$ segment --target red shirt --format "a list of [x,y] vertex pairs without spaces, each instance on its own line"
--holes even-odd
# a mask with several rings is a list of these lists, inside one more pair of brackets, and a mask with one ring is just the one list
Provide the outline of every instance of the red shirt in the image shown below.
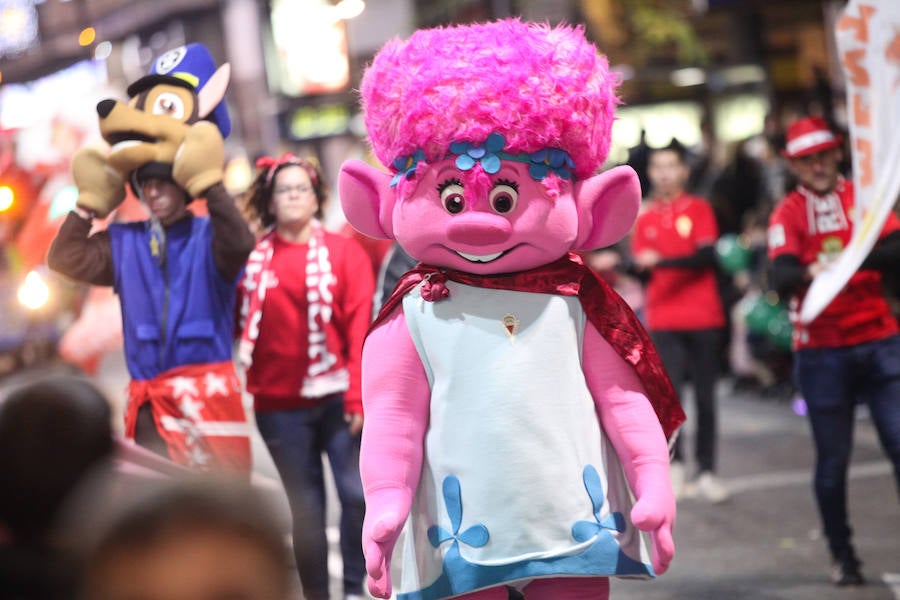
[[[308,244],[288,243],[276,235],[273,240],[274,247],[269,269],[276,277],[266,292],[252,364],[247,372],[247,389],[254,397],[256,410],[280,410],[315,406],[322,398],[302,398],[299,392],[309,365],[308,348],[308,309],[305,267],[307,263]],[[332,370],[346,368],[349,374],[349,388],[345,394],[345,408],[348,412],[362,413],[360,373],[362,345],[371,320],[374,280],[368,257],[355,240],[327,232],[325,239],[334,280],[331,286],[333,316],[325,326],[326,347],[338,359]]]
[[[833,193],[822,196],[800,185],[785,197],[770,217],[768,235],[768,254],[770,260],[783,255],[795,255],[804,267],[816,261],[820,255],[833,258],[848,244],[853,232],[851,217],[854,197],[852,182],[841,179]],[[797,316],[805,291],[789,300],[794,328],[793,342],[795,349],[819,347],[840,347],[878,340],[898,332],[898,325],[884,296],[880,272],[872,270],[859,270],[817,318],[805,326],[799,323]],[[881,233],[881,237],[900,228],[900,221],[892,212]]]
[[[716,328],[725,326],[724,312],[713,267],[698,269],[656,266],[647,285],[646,308],[646,321],[649,330],[689,330]],[[638,218],[632,236],[632,251],[635,255],[645,250],[653,250],[659,253],[662,259],[684,258],[695,254],[701,247],[713,245],[718,237],[718,230],[711,205],[701,198],[683,194],[669,201],[651,200]]]

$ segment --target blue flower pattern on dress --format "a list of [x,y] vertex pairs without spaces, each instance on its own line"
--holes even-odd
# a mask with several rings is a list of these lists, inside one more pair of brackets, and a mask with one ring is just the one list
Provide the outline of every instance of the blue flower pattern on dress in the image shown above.
[[539,181],[545,178],[551,171],[561,178],[568,180],[572,178],[572,171],[574,168],[574,162],[568,154],[563,150],[551,148],[545,148],[533,153],[529,157],[532,163],[529,167],[529,173],[534,179]]
[[604,498],[603,486],[597,471],[593,466],[589,465],[583,469],[583,480],[586,490],[591,501],[595,521],[577,521],[572,528],[572,537],[579,542],[587,542],[605,529],[612,530],[621,533],[625,531],[626,526],[625,519],[621,512],[614,512],[601,520],[600,512],[603,506]]
[[391,180],[390,186],[393,187],[404,177],[408,179],[412,177],[415,173],[419,162],[425,160],[425,155],[423,150],[417,149],[413,155],[397,157],[391,165],[398,171]]
[[585,548],[575,555],[564,554],[542,558],[527,558],[518,562],[502,564],[481,564],[469,562],[460,553],[460,543],[474,547],[484,547],[490,539],[487,528],[480,524],[472,526],[460,533],[462,518],[461,485],[457,476],[449,475],[442,481],[442,492],[453,532],[437,525],[430,526],[427,531],[429,542],[436,548],[445,542],[452,541],[443,556],[443,568],[441,573],[432,583],[417,590],[398,594],[398,600],[435,600],[509,582],[541,577],[592,575],[655,576],[651,565],[635,560],[623,553],[611,530],[622,532],[627,528],[622,512],[615,512],[601,521],[599,514],[604,502],[603,486],[596,468],[588,464],[583,470],[582,477],[596,520],[576,522],[572,528],[572,535],[578,542],[588,542]]
[[453,142],[450,146],[450,151],[457,156],[455,163],[460,170],[469,171],[476,163],[480,163],[484,171],[492,175],[499,171],[501,164],[501,158],[499,154],[506,144],[504,136],[498,133],[491,133],[483,145],[478,145],[467,142]]
[[434,548],[447,541],[453,540],[454,545],[460,542],[476,548],[484,546],[489,541],[489,534],[487,528],[483,525],[479,524],[471,526],[461,533],[459,531],[462,520],[461,488],[459,480],[454,476],[448,476],[443,480],[442,489],[448,515],[453,529],[452,533],[437,525],[433,525],[426,531],[430,542]]

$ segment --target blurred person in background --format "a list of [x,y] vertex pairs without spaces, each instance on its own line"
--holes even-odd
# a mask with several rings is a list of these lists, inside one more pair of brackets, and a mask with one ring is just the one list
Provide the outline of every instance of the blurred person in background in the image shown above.
[[[790,348],[791,328],[786,304],[774,291],[770,291],[766,234],[770,213],[747,213],[743,233],[732,238],[740,248],[742,265],[737,271],[731,268],[733,256],[720,256],[720,265],[724,271],[732,272],[735,285],[741,296],[731,310],[730,368],[733,379],[732,391],[752,391],[751,397],[780,401],[792,400],[796,391],[791,374],[792,353]],[[722,236],[717,244],[718,251],[729,238]]]
[[714,208],[720,235],[742,232],[750,214],[769,211],[772,203],[767,191],[760,160],[757,158],[759,138],[748,138],[736,144],[733,149],[733,156],[715,180],[710,193],[710,202]]
[[12,391],[0,404],[0,598],[44,600],[68,600],[74,597],[78,571],[75,558],[60,541],[59,522],[64,506],[83,482],[95,473],[108,467],[114,451],[110,409],[107,399],[92,385],[83,379],[65,376],[45,379],[24,385]]
[[715,475],[716,465],[717,423],[715,386],[723,347],[725,316],[717,285],[715,244],[718,232],[713,210],[706,200],[684,193],[689,171],[682,145],[673,139],[671,145],[651,151],[648,164],[651,193],[633,229],[631,240],[634,266],[647,280],[644,312],[647,328],[676,389],[689,377],[693,385],[696,408],[696,442],[694,446],[697,470],[696,482],[685,485],[685,470],[681,438],[677,438],[671,472],[676,497],[696,493],[710,502],[723,502],[730,493]]
[[[100,128],[111,147],[109,156],[87,147],[73,157],[72,172],[79,191],[75,209],[67,215],[46,257],[49,267],[73,279],[114,288],[122,309],[125,356],[130,378],[125,419],[126,435],[141,445],[186,466],[201,469],[223,468],[248,475],[251,469],[250,440],[239,380],[232,360],[236,283],[255,240],[224,184],[224,138],[231,130],[223,96],[228,76],[224,66],[218,69],[207,49],[198,43],[170,51],[155,60],[151,73],[129,86],[130,103],[106,99],[97,104]],[[106,217],[125,200],[125,179],[150,214],[148,219],[129,223],[111,223],[106,231],[92,231],[94,219]],[[187,205],[201,196],[206,199],[209,217],[195,217]],[[155,131],[154,137],[140,132]]]
[[[814,491],[833,562],[831,580],[838,586],[864,584],[860,561],[853,546],[847,506],[847,474],[851,454],[856,403],[866,401],[884,450],[893,464],[896,481],[900,491],[900,337],[897,323],[884,296],[880,270],[896,270],[900,263],[900,220],[891,213],[874,248],[853,277],[816,319],[805,325],[794,319],[794,374],[806,404],[816,451]],[[854,184],[839,174],[842,141],[820,117],[800,118],[788,128],[784,155],[799,183],[775,208],[768,227],[768,255],[771,262],[772,286],[782,297],[789,298],[792,312],[798,311],[812,279],[836,259],[853,235]]]
[[13,243],[20,232],[37,201],[40,191],[46,181],[46,177],[33,170],[27,170],[18,161],[17,129],[7,129],[0,125],[0,188],[6,188],[3,192],[4,207],[0,214],[0,240],[4,245]]
[[627,159],[625,164],[632,167],[638,175],[642,193],[642,197],[645,197],[649,191],[650,184],[647,175],[647,164],[650,148],[646,141],[646,130],[641,128],[638,144],[628,149]]
[[286,154],[277,159],[265,157],[257,161],[258,173],[249,193],[249,205],[267,231],[251,254],[240,290],[242,331],[238,358],[247,368],[247,389],[253,395],[257,426],[284,484],[290,503],[294,524],[294,554],[306,600],[329,599],[328,542],[325,530],[325,485],[322,453],[327,454],[341,504],[340,535],[345,599],[361,597],[365,570],[361,538],[365,506],[359,470],[360,435],[363,422],[360,373],[362,344],[371,320],[374,282],[370,259],[354,239],[325,231],[321,222],[328,189],[317,161]]
[[635,269],[629,248],[630,244],[627,237],[615,245],[582,254],[583,261],[609,284],[626,302],[641,322],[645,324],[644,305],[644,288],[641,278],[641,274]]
[[81,600],[288,600],[290,593],[288,552],[275,522],[271,520],[272,509],[248,486],[240,482],[178,479],[161,485],[151,492],[104,516],[97,526],[100,532],[85,551]]

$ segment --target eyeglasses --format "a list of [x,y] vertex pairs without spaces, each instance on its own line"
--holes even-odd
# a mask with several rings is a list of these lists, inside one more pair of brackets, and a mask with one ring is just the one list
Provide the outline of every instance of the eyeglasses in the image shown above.
[[273,190],[273,195],[287,195],[294,191],[298,192],[298,194],[303,195],[308,193],[313,190],[312,186],[305,184],[301,184],[294,186],[276,186]]

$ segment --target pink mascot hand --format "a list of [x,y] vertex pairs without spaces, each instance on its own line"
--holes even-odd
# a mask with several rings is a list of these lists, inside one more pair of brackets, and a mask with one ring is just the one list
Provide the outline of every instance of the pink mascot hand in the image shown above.
[[411,499],[408,493],[394,489],[385,489],[367,494],[367,505],[362,537],[368,577],[368,590],[375,598],[389,598],[392,593],[390,567],[393,550],[410,510]]
[[641,492],[631,512],[632,521],[638,529],[649,532],[652,540],[652,566],[657,575],[667,571],[674,554],[674,542],[672,532],[675,520],[676,504],[669,480],[668,465],[661,465],[659,475],[649,476],[646,471],[641,473],[642,481],[640,485]]

